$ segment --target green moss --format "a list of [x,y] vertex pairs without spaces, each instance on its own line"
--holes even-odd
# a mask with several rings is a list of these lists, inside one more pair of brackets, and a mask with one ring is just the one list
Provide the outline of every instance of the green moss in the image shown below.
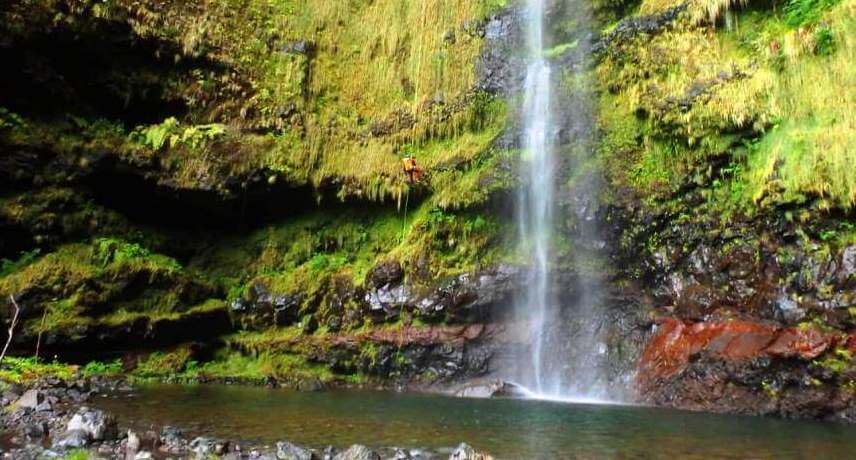
[[44,362],[33,357],[27,358],[22,358],[6,356],[0,364],[0,381],[20,384],[34,381],[44,377],[50,376],[66,380],[71,378],[75,375],[76,371],[74,367],[56,362]]
[[575,41],[573,42],[560,44],[548,49],[543,51],[544,58],[548,59],[552,59],[556,58],[560,56],[569,50],[576,48],[579,42]]
[[[856,166],[856,161],[847,146],[852,144],[855,132],[849,91],[839,91],[840,84],[855,86],[848,64],[853,58],[852,40],[839,40],[854,30],[854,20],[846,12],[853,2],[818,4],[794,0],[814,17],[798,21],[808,28],[795,30],[788,14],[755,7],[731,15],[728,28],[711,29],[710,24],[735,5],[728,1],[714,1],[691,5],[691,13],[676,22],[675,26],[656,35],[615,44],[597,69],[602,91],[599,121],[605,133],[600,149],[615,181],[621,186],[630,185],[643,197],[664,197],[687,181],[708,187],[709,205],[714,208],[747,210],[757,206],[774,206],[778,203],[802,203],[818,198],[824,208],[850,209],[856,201],[856,186],[846,172]],[[642,12],[663,11],[671,2],[643,1]],[[713,169],[711,163],[721,164],[724,156],[726,166]],[[822,19],[823,25],[810,25]]]
[[820,367],[829,371],[836,375],[839,375],[850,369],[853,364],[853,356],[851,352],[844,348],[837,348],[826,355],[823,359],[815,360],[812,365]]
[[63,460],[89,460],[93,458],[92,454],[85,450],[81,449],[76,449],[67,453],[60,458]]
[[185,370],[191,359],[192,354],[191,349],[187,346],[183,346],[168,352],[155,352],[138,362],[136,366],[131,374],[138,377],[147,378],[176,375]]
[[86,364],[81,370],[82,375],[86,377],[97,376],[113,376],[121,374],[123,370],[123,365],[121,359],[117,359],[110,362],[92,361]]
[[4,259],[6,258],[0,259],[0,278],[2,278],[29,265],[37,259],[41,251],[38,247],[34,250],[22,252],[17,260]]

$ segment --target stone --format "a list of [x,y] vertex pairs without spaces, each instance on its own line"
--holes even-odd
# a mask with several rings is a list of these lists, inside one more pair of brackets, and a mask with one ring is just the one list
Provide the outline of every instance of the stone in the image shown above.
[[67,427],[67,431],[73,431],[78,430],[84,432],[92,440],[97,441],[112,440],[118,438],[118,427],[114,418],[110,415],[100,410],[89,409],[85,407],[81,407],[68,423]]
[[430,460],[436,458],[430,452],[420,449],[408,449],[396,448],[390,460]]
[[460,443],[452,453],[449,458],[449,460],[492,460],[492,457],[484,453],[477,451],[472,447],[465,443]]
[[841,261],[839,271],[839,282],[843,285],[851,283],[856,284],[856,245],[852,245],[842,251]]
[[793,300],[786,297],[780,297],[774,302],[776,316],[786,323],[795,323],[802,319],[806,314],[805,310],[801,309],[796,301]]
[[59,449],[77,449],[89,446],[91,438],[87,432],[79,429],[72,429],[74,430],[69,430],[53,441],[52,448]]
[[366,278],[373,287],[378,288],[387,285],[396,284],[402,280],[404,276],[404,272],[400,262],[393,260],[387,260],[389,261],[378,262],[369,272]]
[[523,397],[521,388],[516,385],[510,383],[499,379],[490,379],[488,380],[482,380],[471,382],[458,389],[454,392],[455,396],[469,398],[483,398],[506,397]]
[[139,436],[133,431],[129,429],[127,432],[127,440],[125,448],[125,455],[126,459],[132,459],[136,456],[140,449],[141,445],[141,441]]
[[133,458],[133,460],[150,460],[154,459],[154,457],[152,453],[147,451],[141,451],[136,454]]
[[312,452],[306,449],[286,441],[276,443],[276,458],[280,460],[313,460],[313,456]]
[[215,456],[220,456],[227,452],[229,445],[227,441],[212,438],[202,437],[197,437],[190,442],[190,448],[198,458],[209,458]]
[[289,42],[282,47],[281,52],[285,54],[293,54],[310,55],[314,53],[315,47],[315,43],[311,40],[307,40],[297,40]]
[[31,439],[38,439],[46,437],[49,433],[49,426],[47,422],[41,421],[43,422],[36,422],[30,423],[24,426],[23,430],[23,434],[27,437]]
[[47,400],[46,400],[36,406],[35,411],[38,412],[48,412],[52,411],[53,408],[51,402]]
[[32,389],[27,391],[17,400],[15,404],[16,408],[21,409],[36,409],[44,400],[44,394],[38,390]]
[[386,285],[367,293],[365,299],[369,306],[370,310],[375,311],[384,311],[388,313],[395,313],[400,309],[404,307],[413,300],[411,297],[411,291],[406,285],[397,285],[395,286]]
[[367,447],[359,444],[354,444],[344,451],[336,455],[332,460],[381,460],[380,455]]
[[159,438],[159,440],[163,449],[171,452],[174,451],[178,451],[182,449],[184,445],[184,440],[182,432],[177,428],[173,426],[164,426],[161,431]]

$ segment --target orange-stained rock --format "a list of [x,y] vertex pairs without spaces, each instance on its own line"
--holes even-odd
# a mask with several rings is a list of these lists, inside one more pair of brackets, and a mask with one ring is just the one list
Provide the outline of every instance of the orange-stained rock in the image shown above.
[[848,336],[846,339],[846,346],[848,350],[852,353],[856,354],[856,331],[852,331]]
[[803,359],[814,359],[831,347],[836,341],[837,337],[831,334],[822,332],[814,328],[798,329],[784,329],[779,335],[776,341],[766,350],[768,354],[772,356],[791,357],[799,357]]
[[[838,343],[841,338],[837,335],[812,328],[782,328],[771,325],[746,321],[722,321],[689,323],[673,318],[666,318],[659,322],[657,331],[647,344],[639,364],[638,380],[642,383],[673,376],[683,371],[692,358],[702,352],[724,360],[743,361],[762,356],[781,357],[794,357],[807,360],[814,359]],[[856,352],[856,331],[847,338],[847,346]]]

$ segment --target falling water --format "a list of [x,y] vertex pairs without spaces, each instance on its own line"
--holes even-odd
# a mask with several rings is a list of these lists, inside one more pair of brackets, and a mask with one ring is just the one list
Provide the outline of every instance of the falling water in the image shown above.
[[522,247],[531,254],[531,265],[530,282],[521,300],[531,323],[533,381],[528,383],[539,394],[558,393],[558,379],[545,374],[548,370],[544,368],[545,342],[542,330],[556,314],[556,303],[552,296],[549,262],[555,181],[554,174],[554,160],[549,130],[551,126],[551,70],[549,64],[543,56],[543,32],[544,0],[529,0],[527,14],[527,48],[529,60],[525,82],[524,118],[525,124],[523,142],[526,154],[524,173],[526,186],[521,188],[519,219]]
[[[529,356],[523,357],[515,378],[536,397],[595,401],[604,399],[603,382],[599,370],[605,358],[605,346],[598,335],[597,286],[593,281],[579,282],[576,288],[577,298],[565,312],[561,309],[551,265],[554,252],[553,236],[557,181],[556,132],[552,90],[551,65],[544,56],[544,32],[545,0],[527,0],[526,40],[528,57],[523,114],[524,128],[521,141],[525,151],[522,168],[523,186],[519,189],[518,213],[521,248],[529,258],[529,275],[525,288],[517,300],[517,314],[528,324]],[[581,222],[581,240],[591,241],[594,223]],[[574,117],[577,121],[584,118],[580,112]],[[573,110],[584,111],[583,107],[569,107]]]

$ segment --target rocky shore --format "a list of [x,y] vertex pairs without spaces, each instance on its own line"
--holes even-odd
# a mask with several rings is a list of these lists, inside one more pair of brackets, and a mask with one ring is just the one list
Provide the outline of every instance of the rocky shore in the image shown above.
[[298,445],[284,440],[271,445],[263,445],[243,440],[188,436],[181,427],[166,426],[138,432],[120,425],[114,416],[102,410],[89,407],[95,398],[108,394],[132,393],[134,388],[124,380],[93,377],[88,379],[66,380],[47,378],[26,387],[13,385],[3,392],[0,401],[5,409],[0,414],[0,458],[27,460],[54,458],[124,459],[129,460],[158,459],[349,460],[490,460],[491,456],[476,450],[465,443],[446,449],[430,450],[417,448],[385,447],[373,449],[363,445],[311,447]]

